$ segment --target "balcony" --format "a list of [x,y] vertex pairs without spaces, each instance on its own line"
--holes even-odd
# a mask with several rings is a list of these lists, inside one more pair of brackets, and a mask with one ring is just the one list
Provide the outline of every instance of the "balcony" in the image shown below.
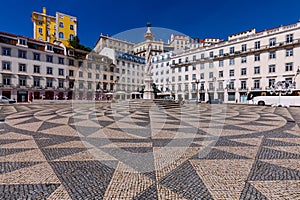
[[262,87],[251,87],[251,90],[257,91],[262,90]]
[[245,87],[241,87],[237,89],[240,91],[247,91],[249,90]]
[[233,87],[229,87],[231,88],[227,88],[227,92],[235,92],[237,90]]

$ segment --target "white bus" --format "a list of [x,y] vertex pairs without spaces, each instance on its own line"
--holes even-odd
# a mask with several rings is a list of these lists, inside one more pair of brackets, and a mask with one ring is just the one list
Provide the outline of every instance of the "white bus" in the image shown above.
[[295,106],[300,106],[300,91],[296,91],[296,90],[291,93],[292,94],[279,95],[271,94],[270,91],[252,91],[247,94],[247,100],[249,104],[263,105],[280,106],[284,107]]

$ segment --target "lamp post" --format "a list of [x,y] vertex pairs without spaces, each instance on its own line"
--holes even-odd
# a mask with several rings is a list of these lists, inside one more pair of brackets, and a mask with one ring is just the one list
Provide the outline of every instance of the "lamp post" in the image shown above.
[[195,80],[196,86],[196,92],[197,104],[199,101],[199,90],[198,85],[200,82],[200,80],[198,79]]
[[293,84],[296,88],[296,77],[300,74],[300,70],[298,65],[298,68],[293,78],[294,80],[293,79]]

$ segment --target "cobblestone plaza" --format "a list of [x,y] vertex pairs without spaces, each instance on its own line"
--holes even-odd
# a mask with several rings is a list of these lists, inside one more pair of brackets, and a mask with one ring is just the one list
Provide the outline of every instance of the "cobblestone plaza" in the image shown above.
[[0,124],[0,199],[195,199],[300,199],[300,108],[295,107],[285,108],[229,104],[213,105],[207,104],[176,106],[171,107],[158,103],[147,104],[130,102],[121,103],[80,103],[4,105],[0,107],[0,113],[4,115],[5,121]]

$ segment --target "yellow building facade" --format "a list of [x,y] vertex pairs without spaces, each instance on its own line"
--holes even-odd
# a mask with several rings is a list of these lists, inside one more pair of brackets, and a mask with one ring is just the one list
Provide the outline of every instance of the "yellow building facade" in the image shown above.
[[68,40],[70,39],[72,40],[76,35],[77,37],[77,18],[75,17],[58,12],[57,11],[55,16],[47,15],[46,10],[44,6],[42,13],[34,12],[32,12],[33,31],[33,35],[34,39],[35,39],[48,42],[53,43],[56,41],[61,41],[64,45],[69,46]]

